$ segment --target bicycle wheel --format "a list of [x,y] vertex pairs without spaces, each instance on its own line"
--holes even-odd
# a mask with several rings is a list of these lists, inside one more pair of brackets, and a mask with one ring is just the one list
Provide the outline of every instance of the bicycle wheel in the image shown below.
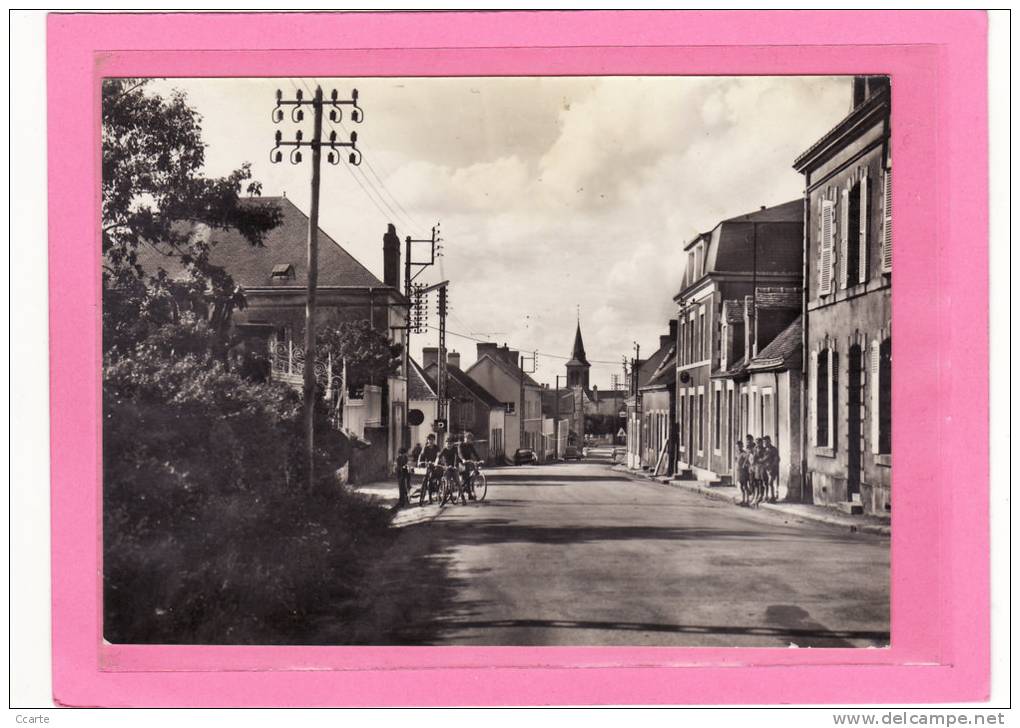
[[484,501],[487,491],[487,483],[484,473],[480,471],[476,471],[473,480],[473,485],[476,498],[478,502]]

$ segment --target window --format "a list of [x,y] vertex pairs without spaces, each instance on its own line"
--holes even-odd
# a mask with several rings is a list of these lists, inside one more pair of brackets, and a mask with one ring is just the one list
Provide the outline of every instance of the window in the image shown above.
[[822,350],[817,356],[815,371],[816,395],[815,399],[816,445],[824,448],[829,445],[829,355],[829,350]]
[[678,405],[679,415],[679,449],[683,451],[686,449],[684,445],[686,441],[686,407],[684,401],[687,398],[680,396]]
[[859,180],[849,190],[847,202],[847,207],[844,212],[845,216],[846,239],[844,243],[844,287],[851,287],[860,281],[861,245],[861,184]]
[[814,413],[815,446],[834,449],[836,440],[835,425],[837,421],[835,410],[838,396],[838,360],[836,352],[831,349],[824,349],[812,355],[815,360],[814,370],[815,374],[814,399],[813,413]]
[[699,308],[698,331],[698,359],[699,361],[705,358],[705,353],[706,349],[705,344],[705,308],[703,305]]
[[859,245],[858,256],[858,275],[857,282],[866,283],[869,277],[869,258],[870,206],[869,202],[870,184],[868,176],[863,176],[859,183],[858,224]]
[[773,444],[777,444],[774,424],[775,420],[774,399],[772,390],[766,390],[762,392],[761,407],[761,413],[762,423],[761,432],[762,436],[769,436]]
[[714,437],[713,444],[716,451],[720,451],[721,443],[722,439],[721,434],[721,400],[722,402],[721,390],[717,387],[714,394]]
[[891,338],[886,338],[880,343],[874,341],[871,353],[871,389],[872,411],[871,430],[872,450],[873,454],[891,454]]
[[696,274],[696,278],[700,278],[704,273],[704,248],[703,244],[699,243],[696,248],[696,261],[695,266]]
[[697,434],[698,450],[700,454],[703,450],[703,439],[704,429],[703,425],[704,401],[704,394],[699,392],[697,399],[697,406],[698,410],[697,419]]
[[513,415],[516,413],[516,404],[514,401],[504,402],[506,414]]
[[687,363],[686,352],[686,336],[687,322],[681,318],[679,322],[679,336],[678,359],[678,363],[682,365]]
[[832,291],[833,246],[834,224],[834,203],[829,200],[822,200],[820,214],[818,277],[818,294],[822,296],[829,295]]

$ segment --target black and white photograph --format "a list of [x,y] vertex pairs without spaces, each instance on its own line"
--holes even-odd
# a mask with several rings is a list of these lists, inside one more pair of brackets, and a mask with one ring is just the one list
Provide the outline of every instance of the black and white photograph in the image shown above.
[[892,172],[890,80],[887,76],[547,76],[419,78],[104,78],[102,85],[102,534],[103,636],[112,644],[610,646],[881,648],[890,645],[890,545],[892,502]]

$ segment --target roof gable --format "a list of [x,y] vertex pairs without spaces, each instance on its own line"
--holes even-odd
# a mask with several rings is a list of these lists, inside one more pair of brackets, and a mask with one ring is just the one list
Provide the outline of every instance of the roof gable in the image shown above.
[[[521,369],[506,362],[502,357],[486,352],[475,361],[467,370],[467,374],[469,374],[484,361],[490,361],[499,369],[516,380],[520,378],[522,374]],[[523,373],[525,385],[528,386],[541,389],[541,386],[532,378],[527,373]]]
[[434,381],[421,367],[415,359],[409,357],[410,366],[408,380],[408,401],[432,400],[438,399],[437,388]]

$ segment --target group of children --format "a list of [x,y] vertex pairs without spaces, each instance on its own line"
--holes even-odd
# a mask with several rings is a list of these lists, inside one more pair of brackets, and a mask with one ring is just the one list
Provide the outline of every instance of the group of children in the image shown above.
[[472,433],[466,432],[461,439],[450,436],[442,448],[437,445],[435,434],[428,434],[424,448],[420,443],[416,444],[409,457],[406,446],[400,448],[396,459],[399,493],[398,508],[410,505],[410,485],[411,473],[415,467],[424,467],[425,471],[419,494],[419,504],[423,506],[426,496],[430,504],[437,495],[439,482],[447,469],[457,473],[466,486],[461,495],[464,502],[468,498],[475,500],[472,484],[472,467],[481,461],[475,448]]
[[736,467],[742,498],[739,506],[756,507],[763,501],[776,502],[778,498],[778,486],[780,455],[778,450],[772,443],[768,435],[756,439],[748,433],[745,444],[737,440]]

